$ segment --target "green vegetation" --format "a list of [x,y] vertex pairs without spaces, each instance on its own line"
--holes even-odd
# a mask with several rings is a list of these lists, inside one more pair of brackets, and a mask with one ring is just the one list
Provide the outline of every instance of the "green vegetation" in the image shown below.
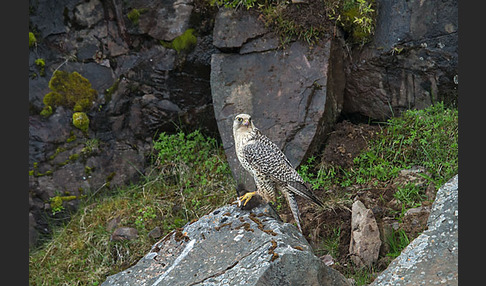
[[53,215],[64,210],[63,202],[65,201],[69,201],[73,200],[77,198],[76,196],[54,196],[56,197],[51,197],[49,201],[50,203],[51,210]]
[[[100,285],[108,276],[123,270],[137,262],[156,241],[147,234],[157,226],[162,230],[162,236],[186,224],[235,199],[235,183],[232,177],[222,148],[215,140],[196,131],[189,134],[180,133],[174,134],[161,133],[154,141],[153,164],[138,184],[86,195],[81,199],[79,209],[65,226],[55,228],[51,239],[38,248],[30,252],[29,263],[30,285]],[[423,166],[429,175],[425,179],[438,187],[457,173],[458,133],[458,109],[446,108],[441,102],[423,110],[410,110],[381,124],[382,128],[374,140],[370,141],[367,149],[355,158],[353,167],[346,169],[321,165],[316,157],[312,157],[298,169],[306,181],[315,189],[333,186],[359,188],[363,186],[388,186],[398,175],[400,170],[416,166]],[[345,229],[336,224],[329,226],[329,235],[318,242],[320,253],[338,256]],[[424,190],[411,185],[406,184],[399,187],[394,195],[403,205],[404,209],[416,206],[424,200]],[[113,218],[120,218],[119,227],[126,226],[137,228],[139,235],[137,239],[130,241],[110,241],[111,231],[105,227]],[[391,251],[386,256],[396,257],[411,240],[403,230],[398,229],[386,238]],[[348,267],[335,263],[347,277],[353,277],[358,285],[369,284],[373,278],[373,269]],[[353,201],[347,195],[337,192],[326,196],[327,210],[342,206],[349,207]],[[99,142],[95,138],[85,141],[85,152],[91,152],[98,147]],[[57,199],[52,199],[51,204],[53,211],[65,211]],[[37,173],[37,163],[33,167],[29,173]],[[112,173],[106,180],[111,181],[116,173]],[[85,167],[86,174],[92,171],[90,167]]]
[[139,19],[141,14],[139,10],[137,9],[132,9],[127,15],[128,19],[135,25],[138,25]]
[[[404,169],[409,169],[413,166],[422,166],[431,176],[425,178],[438,188],[454,176],[458,171],[458,109],[446,108],[443,103],[438,103],[430,107],[422,110],[407,110],[399,117],[392,118],[383,123],[384,127],[376,139],[369,143],[369,148],[354,159],[354,167],[346,170],[333,167],[319,166],[313,165],[315,158],[311,157],[307,164],[302,164],[298,171],[304,179],[312,185],[314,189],[330,186],[337,183],[343,187],[347,187],[352,185],[385,183],[398,176],[399,172]],[[414,190],[407,190],[411,187],[404,186],[404,194],[408,192],[413,194]],[[413,200],[418,200],[415,194]]]
[[83,131],[83,132],[87,132],[89,128],[89,123],[90,121],[86,113],[82,112],[75,112],[74,114],[73,112],[72,119],[73,125],[77,128]]
[[390,252],[386,255],[395,258],[399,256],[401,252],[410,242],[410,241],[407,235],[404,230],[400,229],[396,231],[392,229],[392,231],[388,237],[386,237],[386,241],[389,247],[390,247]]
[[160,42],[164,47],[173,49],[177,51],[177,53],[184,51],[184,52],[188,52],[194,48],[197,43],[197,39],[195,35],[194,36],[195,29],[190,28],[186,30],[183,34],[177,37],[173,40],[169,42],[160,40]]
[[41,58],[39,58],[35,60],[35,63],[36,65],[39,70],[39,75],[41,76],[45,76],[45,60]]
[[340,242],[341,228],[337,227],[332,230],[332,235],[323,239],[321,245],[320,251],[324,251],[324,255],[325,254],[331,255],[334,259],[335,258],[339,256],[339,248]]
[[30,48],[36,45],[37,44],[37,40],[33,32],[29,32],[29,48]]
[[[458,110],[454,108],[448,108],[441,102],[422,110],[407,110],[399,117],[392,118],[380,124],[382,129],[374,138],[368,142],[368,147],[353,159],[353,167],[345,168],[320,164],[316,157],[310,157],[306,163],[301,165],[298,171],[314,190],[321,189],[329,190],[334,189],[323,200],[326,204],[325,208],[349,208],[352,203],[350,196],[363,192],[371,191],[367,195],[373,195],[373,190],[386,190],[393,189],[392,197],[398,200],[401,205],[401,210],[389,209],[388,215],[399,221],[403,218],[403,214],[409,209],[430,203],[425,195],[426,187],[430,184],[437,189],[458,173]],[[403,229],[397,229],[385,238],[390,250],[385,256],[396,258],[414,237],[409,237]],[[402,183],[395,186],[395,180],[399,175],[401,170],[410,169],[416,166],[424,167],[425,171],[418,174],[425,180],[425,184]],[[371,282],[373,269],[359,269],[349,265],[350,269],[343,269],[343,274],[356,280],[356,285],[363,285]],[[321,241],[321,250],[331,251],[335,237],[332,233]],[[380,194],[374,194],[377,198],[387,205]]]
[[[29,285],[100,285],[110,275],[123,270],[139,260],[156,240],[148,236],[149,232],[157,226],[161,229],[163,236],[187,223],[204,215],[216,208],[235,200],[235,183],[232,177],[222,148],[215,139],[207,137],[197,131],[189,134],[180,133],[171,135],[162,133],[154,143],[153,167],[138,184],[87,196],[81,201],[79,210],[71,216],[71,220],[66,225],[55,228],[51,239],[37,249],[31,250],[29,260]],[[121,218],[118,226],[135,227],[139,233],[138,239],[130,241],[110,241],[111,230],[106,229],[107,223],[117,217]],[[63,211],[62,203],[53,206],[51,201],[52,210]],[[59,198],[52,201],[59,203]]]
[[243,8],[249,9],[253,7],[259,2],[263,2],[264,1],[252,0],[212,0],[211,3],[213,5],[215,4],[219,6],[223,6],[227,8],[232,8],[236,9],[240,7],[245,7]]
[[43,116],[49,116],[56,107],[63,106],[71,108],[76,112],[81,112],[86,111],[91,108],[95,99],[96,99],[97,93],[91,86],[90,81],[76,72],[69,73],[67,72],[57,70],[53,75],[49,82],[49,87],[52,91],[44,96],[43,101],[45,107]]
[[329,15],[330,19],[334,20],[337,25],[341,27],[348,36],[348,41],[354,44],[363,44],[370,41],[375,29],[376,22],[375,1],[373,0],[340,0],[336,1],[331,1],[333,6],[331,7]]
[[336,32],[331,30],[333,25],[341,28],[345,32],[345,36],[349,44],[363,44],[370,41],[375,29],[376,19],[375,5],[375,0],[330,0],[310,1],[304,4],[296,4],[289,1],[278,0],[274,1],[252,0],[213,0],[208,3],[216,6],[236,9],[240,8],[255,9],[262,15],[261,19],[265,22],[265,24],[276,32],[280,39],[283,46],[295,39],[302,40],[313,46],[318,40],[326,35],[334,34]]

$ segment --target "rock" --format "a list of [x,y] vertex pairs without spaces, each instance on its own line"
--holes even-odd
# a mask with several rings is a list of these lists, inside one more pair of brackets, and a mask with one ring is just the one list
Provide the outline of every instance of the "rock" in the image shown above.
[[295,226],[281,221],[278,216],[267,204],[246,212],[231,204],[220,208],[194,222],[174,231],[153,245],[152,249],[135,265],[119,273],[109,276],[102,285],[263,285],[349,285],[343,275],[327,266],[313,254],[310,246]]
[[156,226],[158,227],[156,227],[148,233],[148,236],[155,239],[160,238],[162,234],[162,232],[160,228],[160,227]]
[[372,211],[366,208],[361,201],[358,200],[353,203],[352,207],[351,230],[351,239],[349,249],[352,261],[360,267],[367,266],[369,267],[378,260],[381,242],[379,229]]
[[432,207],[427,223],[428,228],[408,245],[396,259],[391,262],[387,269],[382,272],[370,285],[458,285],[458,175],[457,175],[439,189]]
[[253,11],[250,11],[241,9],[221,8],[215,19],[215,24],[213,32],[213,45],[221,49],[241,48],[242,45],[250,40],[268,33],[264,23],[258,19],[258,14]]
[[[211,87],[215,117],[229,164],[237,181],[244,183],[248,190],[254,189],[254,182],[247,172],[239,165],[234,149],[234,141],[232,133],[232,123],[235,115],[239,113],[247,113],[251,115],[257,127],[282,149],[294,167],[298,166],[305,157],[323,143],[341,110],[342,102],[343,74],[339,42],[323,38],[320,43],[311,48],[300,42],[292,42],[285,50],[268,50],[261,45],[267,45],[262,41],[254,45],[253,50],[267,50],[264,52],[254,52],[246,54],[213,54],[211,64]],[[226,48],[238,48],[258,35],[264,35],[268,32],[261,25],[255,15],[245,11],[229,12],[223,9],[218,14],[214,29],[214,44]],[[219,27],[224,23],[232,23],[231,28]],[[222,36],[225,29],[229,29],[228,35]],[[252,22],[249,28],[242,23]]]
[[38,236],[38,232],[35,228],[37,224],[36,223],[33,215],[30,211],[29,214],[29,248],[33,247],[34,246],[36,241],[37,241]]
[[101,2],[98,0],[91,0],[93,1],[85,2],[81,3],[74,8],[74,19],[77,25],[79,25],[82,27],[86,27],[90,28],[91,27],[103,19],[104,16]]
[[413,184],[416,188],[426,189],[428,185],[428,180],[425,178],[431,177],[431,174],[425,170],[425,168],[421,166],[413,166],[409,169],[404,169],[400,171],[397,177],[393,179],[393,184],[396,186],[405,186],[409,184]]
[[407,210],[403,216],[400,224],[400,228],[404,230],[410,237],[415,238],[417,235],[425,230],[427,226],[427,221],[430,214],[431,206],[422,206],[420,207],[412,208]]
[[110,237],[110,241],[111,241],[132,240],[137,238],[138,236],[138,232],[135,228],[127,227],[121,227],[116,229],[115,230]]
[[144,1],[143,5],[137,6],[136,9],[142,9],[145,13],[141,13],[138,26],[141,31],[156,39],[160,40],[171,41],[185,32],[189,26],[189,21],[193,7],[193,0],[171,0],[167,1]]
[[107,222],[106,229],[106,230],[110,232],[114,230],[119,224],[121,221],[121,217],[119,216],[116,217]]
[[355,113],[380,120],[399,115],[402,110],[413,108],[424,108],[439,100],[448,103],[457,103],[458,87],[457,81],[458,69],[458,9],[456,0],[432,1],[379,0],[377,4],[377,21],[373,41],[363,47],[356,48],[351,56],[352,60],[347,63],[343,112],[350,114]]

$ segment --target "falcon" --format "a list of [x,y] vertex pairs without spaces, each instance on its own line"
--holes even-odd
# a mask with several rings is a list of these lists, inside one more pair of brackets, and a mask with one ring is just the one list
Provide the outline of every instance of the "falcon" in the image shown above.
[[238,198],[245,206],[254,194],[258,194],[268,202],[275,201],[277,190],[283,194],[290,208],[297,225],[301,233],[300,216],[298,206],[296,200],[296,195],[301,196],[320,206],[324,205],[310,190],[305,184],[302,178],[293,167],[288,159],[278,146],[274,143],[257,128],[254,125],[250,115],[246,114],[240,114],[235,117],[233,124],[233,134],[235,142],[235,148],[237,156],[241,164],[252,176],[255,182],[257,190],[253,192],[249,192]]

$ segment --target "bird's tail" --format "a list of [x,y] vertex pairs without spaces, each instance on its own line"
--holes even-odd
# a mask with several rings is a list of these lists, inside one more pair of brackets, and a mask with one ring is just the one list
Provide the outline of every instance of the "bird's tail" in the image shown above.
[[323,203],[302,183],[300,182],[294,181],[288,183],[288,187],[292,192],[309,200],[320,206],[323,206]]
[[291,210],[293,216],[295,220],[299,230],[302,234],[302,231],[300,223],[300,215],[296,199],[295,200],[295,196],[292,192],[288,191],[285,191],[287,192],[282,192],[284,193],[288,204]]

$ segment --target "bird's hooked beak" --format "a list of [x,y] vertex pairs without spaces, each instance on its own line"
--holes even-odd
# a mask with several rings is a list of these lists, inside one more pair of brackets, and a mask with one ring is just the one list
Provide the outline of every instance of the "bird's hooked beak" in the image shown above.
[[242,125],[246,127],[249,127],[250,123],[251,122],[247,119],[244,119]]

